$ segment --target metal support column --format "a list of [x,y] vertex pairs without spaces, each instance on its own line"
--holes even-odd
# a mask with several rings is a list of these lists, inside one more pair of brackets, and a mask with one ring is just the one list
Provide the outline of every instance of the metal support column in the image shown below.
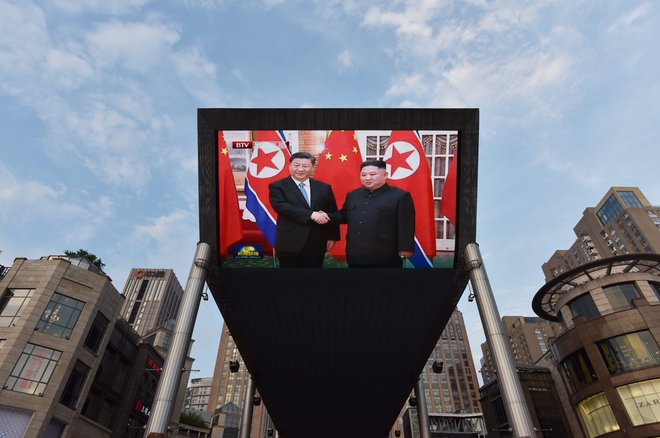
[[477,243],[469,243],[466,247],[464,257],[469,274],[483,327],[488,345],[493,356],[497,372],[497,377],[503,400],[505,409],[514,438],[531,437],[536,436],[530,413],[524,399],[524,394],[517,374],[514,360],[510,349],[508,337],[504,330],[489,280],[486,273]]
[[420,434],[420,438],[431,438],[428,411],[425,394],[421,385],[422,380],[420,375],[416,381],[414,388],[414,393],[416,398],[417,406],[416,408],[417,412],[418,422]]
[[252,422],[254,401],[255,391],[255,385],[252,376],[248,373],[247,380],[248,378],[247,384],[246,393],[243,405],[243,410],[241,419],[240,434],[240,438],[250,438],[251,428]]
[[171,347],[168,352],[163,366],[152,409],[145,431],[145,437],[152,438],[158,438],[167,436],[168,427],[179,387],[185,360],[192,336],[193,329],[201,299],[211,253],[210,245],[200,241],[197,246],[192,266],[183,295],[174,330]]

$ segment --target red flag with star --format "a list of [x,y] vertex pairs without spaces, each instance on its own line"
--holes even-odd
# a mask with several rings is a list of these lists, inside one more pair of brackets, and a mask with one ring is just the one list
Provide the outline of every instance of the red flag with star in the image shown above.
[[246,207],[253,215],[259,227],[272,246],[275,242],[277,214],[271,206],[269,199],[269,184],[290,175],[289,168],[289,159],[290,155],[283,131],[253,131],[253,148],[249,164],[245,183]]
[[433,189],[430,168],[423,148],[420,139],[414,131],[392,131],[389,140],[388,146],[384,155],[388,170],[388,184],[409,191],[412,196],[415,207],[415,253],[411,259],[411,261],[415,267],[431,267],[433,258],[436,254],[436,232],[434,212]]
[[242,239],[243,235],[241,220],[241,214],[239,206],[236,187],[233,175],[231,163],[229,157],[229,151],[222,131],[218,131],[217,135],[218,155],[218,191],[219,199],[218,210],[218,215],[220,227],[220,254],[224,256],[228,254],[231,245]]
[[448,172],[443,190],[440,211],[452,224],[456,225],[456,215],[457,193],[458,151],[457,146],[454,150],[454,155],[451,163],[450,164]]
[[[315,178],[331,185],[338,205],[342,205],[347,193],[361,186],[359,175],[362,160],[354,130],[335,130],[330,132],[325,142],[325,148],[318,158],[318,163]],[[338,261],[345,261],[346,228],[346,224],[341,224],[340,229],[341,240],[332,249],[331,253]]]

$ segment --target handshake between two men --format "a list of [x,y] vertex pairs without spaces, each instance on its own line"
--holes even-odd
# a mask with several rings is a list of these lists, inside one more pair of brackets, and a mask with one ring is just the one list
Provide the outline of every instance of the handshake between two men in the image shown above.
[[328,214],[323,211],[316,211],[311,214],[311,220],[320,225],[324,225],[330,221],[330,216],[329,218]]

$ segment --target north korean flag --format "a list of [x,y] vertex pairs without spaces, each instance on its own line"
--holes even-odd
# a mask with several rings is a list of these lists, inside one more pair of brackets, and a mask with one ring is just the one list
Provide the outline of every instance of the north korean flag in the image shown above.
[[253,131],[253,147],[245,183],[246,207],[255,218],[258,226],[272,246],[275,242],[277,214],[270,205],[269,198],[269,184],[290,175],[288,164],[290,153],[286,145],[286,139],[282,131]]
[[409,191],[412,196],[415,207],[415,250],[411,262],[417,268],[431,268],[433,259],[436,254],[436,239],[433,194],[433,189],[429,164],[419,138],[414,131],[392,131],[386,151],[383,158],[387,164],[388,178],[388,184]]

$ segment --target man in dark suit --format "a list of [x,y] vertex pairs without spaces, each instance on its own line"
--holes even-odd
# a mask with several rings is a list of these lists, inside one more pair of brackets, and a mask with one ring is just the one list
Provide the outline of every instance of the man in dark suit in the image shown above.
[[291,176],[271,183],[269,187],[269,197],[271,205],[278,215],[275,247],[280,266],[284,268],[309,267],[322,267],[325,253],[331,249],[339,238],[339,224],[328,224],[327,216],[319,211],[333,213],[337,211],[336,201],[331,186],[310,178],[316,158],[305,152],[297,152],[290,156],[290,172]]
[[410,193],[387,184],[386,162],[380,160],[364,161],[361,165],[360,179],[363,187],[348,193],[342,210],[337,213],[330,213],[331,223],[339,222],[348,224],[346,252],[349,267],[361,268],[366,267],[387,267],[402,268],[403,260],[412,257],[414,250],[415,216],[414,202]]

